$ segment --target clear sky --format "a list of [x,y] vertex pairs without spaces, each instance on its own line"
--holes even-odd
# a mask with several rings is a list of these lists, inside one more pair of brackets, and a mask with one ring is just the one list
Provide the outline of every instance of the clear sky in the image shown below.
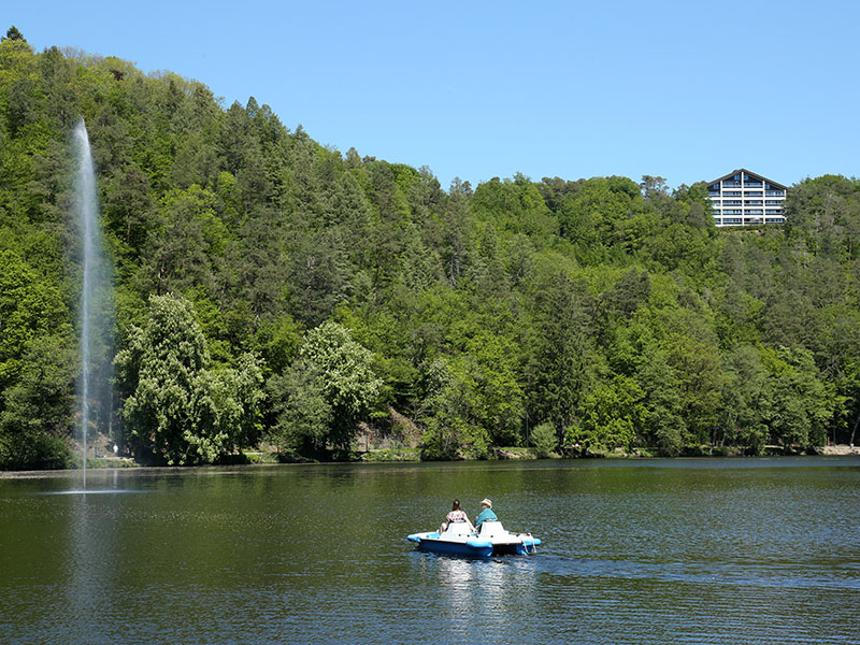
[[314,139],[343,151],[354,145],[360,154],[431,168],[445,187],[455,175],[474,182],[521,172],[535,179],[547,176],[574,178],[615,174],[638,178],[644,174],[665,176],[671,185],[714,178],[742,165],[786,184],[828,172],[860,176],[860,2],[800,1],[715,3],[643,1],[539,2],[394,2],[162,1],[78,1],[0,0],[0,26],[16,25],[37,50],[57,44],[131,60],[146,72],[167,69],[206,83],[226,104],[253,96],[270,106],[290,129],[301,123]]

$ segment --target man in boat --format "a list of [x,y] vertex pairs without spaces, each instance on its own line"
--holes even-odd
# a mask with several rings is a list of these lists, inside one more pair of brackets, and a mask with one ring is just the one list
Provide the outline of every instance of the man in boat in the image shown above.
[[492,509],[492,501],[486,498],[481,501],[481,506],[482,510],[476,518],[475,523],[475,527],[476,531],[480,530],[481,524],[486,521],[499,521]]
[[464,522],[468,524],[470,528],[474,529],[471,524],[467,515],[461,508],[459,499],[454,499],[452,505],[452,510],[447,514],[445,519],[440,528],[440,533],[445,532],[451,523],[455,523]]

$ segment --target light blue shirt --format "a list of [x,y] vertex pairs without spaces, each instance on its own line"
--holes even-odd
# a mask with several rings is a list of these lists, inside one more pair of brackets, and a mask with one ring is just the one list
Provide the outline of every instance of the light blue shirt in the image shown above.
[[475,523],[476,529],[479,529],[482,523],[486,521],[497,521],[497,517],[491,508],[484,508],[477,517]]

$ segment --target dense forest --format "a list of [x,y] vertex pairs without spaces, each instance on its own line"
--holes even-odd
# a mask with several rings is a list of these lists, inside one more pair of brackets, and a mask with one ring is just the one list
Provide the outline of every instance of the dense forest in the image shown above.
[[[73,168],[69,134],[81,117],[87,124],[97,167],[104,233],[115,268],[116,338],[116,418],[111,431],[123,450],[148,463],[213,463],[257,446],[273,447],[285,458],[347,458],[368,448],[411,449],[423,459],[489,458],[502,448],[529,447],[538,454],[603,454],[615,450],[668,456],[730,450],[757,455],[768,445],[800,448],[852,441],[860,418],[860,181],[835,175],[806,179],[789,192],[786,225],[754,230],[716,230],[703,184],[669,189],[661,178],[494,178],[475,187],[455,179],[446,191],[430,171],[320,146],[301,127],[291,130],[255,98],[225,108],[206,86],[170,73],[144,74],[125,61],[52,48],[37,54],[14,27],[0,43],[0,468],[57,467],[70,464],[76,420],[78,262],[69,214]],[[107,432],[103,417],[89,432]]]

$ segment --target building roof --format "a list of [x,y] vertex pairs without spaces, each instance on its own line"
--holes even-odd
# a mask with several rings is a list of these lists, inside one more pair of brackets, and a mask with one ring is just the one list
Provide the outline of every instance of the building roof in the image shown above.
[[741,172],[745,173],[749,176],[751,176],[768,183],[780,189],[787,190],[789,187],[782,184],[757,173],[744,168],[740,168],[732,171],[722,176],[707,182],[709,184],[715,183],[731,177]]

